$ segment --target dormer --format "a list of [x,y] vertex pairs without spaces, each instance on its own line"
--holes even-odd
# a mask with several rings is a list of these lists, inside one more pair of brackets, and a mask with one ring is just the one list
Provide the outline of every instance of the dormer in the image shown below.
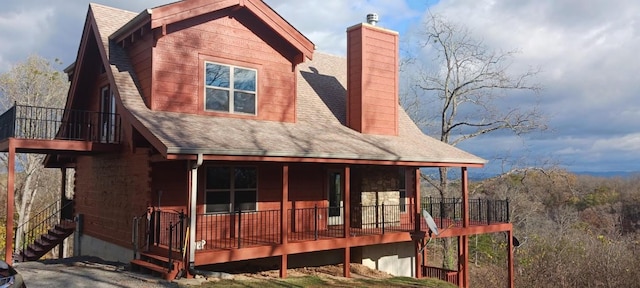
[[237,118],[290,122],[296,122],[296,65],[312,57],[314,46],[310,41],[261,0],[186,0],[143,11],[109,38],[127,50],[137,76],[137,84],[147,106],[152,110]]

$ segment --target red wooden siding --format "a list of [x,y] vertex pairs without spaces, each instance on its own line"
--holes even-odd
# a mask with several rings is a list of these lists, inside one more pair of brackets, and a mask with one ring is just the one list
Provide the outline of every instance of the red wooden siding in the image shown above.
[[163,209],[169,209],[179,211],[183,210],[186,214],[187,199],[190,189],[190,183],[188,178],[190,171],[186,168],[188,167],[186,161],[169,161],[165,162],[158,162],[151,164],[151,175],[152,179],[151,190],[151,194],[152,200],[150,204],[156,208],[159,202]]
[[348,95],[347,122],[351,128],[360,132],[371,134],[397,135],[398,127],[398,117],[397,113],[398,105],[398,33],[366,24],[361,24],[348,29]]
[[137,39],[133,44],[134,45],[128,47],[128,54],[131,60],[131,62],[134,68],[144,101],[149,106],[151,94],[152,74],[152,49],[154,42],[154,38],[152,33],[148,32],[143,35],[141,39]]
[[[159,38],[153,50],[153,92],[151,102],[151,109],[177,112],[289,122],[295,121],[295,78],[293,65],[290,59],[291,49],[278,44],[278,39],[274,32],[260,34],[248,28],[261,26],[254,17],[247,17],[246,12],[223,10],[172,24],[167,27],[167,35]],[[204,112],[203,64],[205,60],[255,69],[258,71],[258,91],[257,116],[226,113]]]
[[133,216],[141,216],[146,210],[146,203],[150,202],[150,178],[148,150],[138,148],[134,154],[128,152],[117,155],[84,156],[78,157],[75,178],[75,212],[84,215],[83,233],[124,247],[130,247],[131,231],[131,224]]

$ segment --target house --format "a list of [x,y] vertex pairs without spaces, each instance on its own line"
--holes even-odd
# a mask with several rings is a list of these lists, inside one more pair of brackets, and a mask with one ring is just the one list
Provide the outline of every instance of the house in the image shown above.
[[[510,240],[512,227],[508,220],[508,209],[488,200],[468,201],[467,168],[483,167],[485,160],[424,135],[398,104],[398,33],[365,22],[347,28],[347,59],[315,51],[314,44],[261,0],[185,0],[135,13],[90,3],[75,65],[67,69],[71,85],[62,118],[45,119],[57,123],[54,134],[33,137],[23,131],[46,120],[15,116],[28,107],[17,106],[0,117],[0,147],[12,157],[18,152],[47,154],[46,167],[59,168],[66,179],[66,169],[75,169],[73,202],[73,213],[75,221],[74,246],[76,255],[91,255],[114,261],[131,262],[134,267],[155,271],[167,278],[191,274],[194,269],[224,269],[237,265],[276,265],[286,278],[287,267],[341,263],[348,278],[350,263],[360,263],[398,275],[416,277],[439,277],[463,287],[468,287],[468,236],[473,234],[506,232]],[[450,227],[436,237],[458,237],[458,271],[446,271],[424,265],[427,230],[422,209],[428,210],[440,226]],[[442,199],[420,203],[420,169],[424,167],[448,167],[460,169],[462,186],[459,201],[449,203]],[[9,192],[13,190],[13,168],[10,163]],[[508,268],[512,286],[512,252]],[[7,248],[7,260],[13,257],[11,249]]]

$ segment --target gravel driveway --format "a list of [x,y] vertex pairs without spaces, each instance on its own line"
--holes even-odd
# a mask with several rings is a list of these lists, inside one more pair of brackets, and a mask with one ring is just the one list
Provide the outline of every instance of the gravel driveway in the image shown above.
[[88,257],[73,257],[59,260],[47,260],[35,262],[15,263],[14,267],[23,277],[25,283],[28,288],[40,287],[63,288],[77,287],[104,288],[142,287],[146,288],[179,287],[177,283],[172,283],[147,275],[127,271],[123,263],[109,263],[98,258]]

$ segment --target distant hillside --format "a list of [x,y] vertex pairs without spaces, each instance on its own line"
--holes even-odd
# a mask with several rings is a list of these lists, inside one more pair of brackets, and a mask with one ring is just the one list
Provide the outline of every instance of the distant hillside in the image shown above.
[[612,177],[629,177],[635,175],[640,175],[640,171],[634,171],[630,172],[626,171],[608,171],[604,172],[584,171],[575,171],[574,173],[578,175],[583,175],[599,177],[611,178]]

